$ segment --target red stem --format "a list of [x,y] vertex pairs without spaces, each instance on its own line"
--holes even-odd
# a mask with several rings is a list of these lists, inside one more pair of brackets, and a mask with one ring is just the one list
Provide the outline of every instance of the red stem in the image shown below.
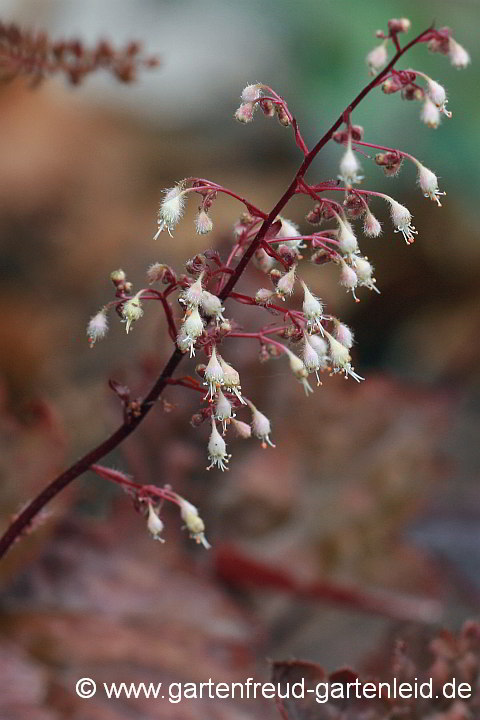
[[[35,516],[42,510],[44,506],[74,480],[114,449],[138,427],[157,401],[184,356],[176,347],[159,377],[143,401],[136,416],[127,418],[122,425],[105,440],[87,453],[45,487],[22,511],[10,525],[0,539],[0,558],[4,556],[11,546],[26,530]],[[255,252],[264,240],[268,230],[282,210],[295,193],[299,183],[320,151],[324,147],[344,121],[373,88],[377,86],[382,79],[393,67],[402,55],[431,32],[429,28],[410,41],[404,48],[399,50],[389,63],[375,78],[370,81],[340,115],[330,128],[305,157],[299,169],[286,191],[263,222],[257,234],[246,250],[220,294],[221,301],[227,298],[239,280]],[[239,196],[234,195],[253,210],[259,212],[256,208]],[[215,190],[222,188],[209,183]]]

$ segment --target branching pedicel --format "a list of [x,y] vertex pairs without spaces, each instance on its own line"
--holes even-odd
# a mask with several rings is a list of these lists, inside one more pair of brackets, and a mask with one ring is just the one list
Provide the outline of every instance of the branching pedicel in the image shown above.
[[[103,477],[117,483],[134,496],[138,506],[144,507],[149,531],[159,539],[164,526],[159,517],[160,502],[169,501],[177,505],[191,536],[208,547],[203,524],[196,508],[167,487],[140,486],[121,473],[96,464],[138,426],[168,384],[180,385],[203,395],[203,404],[191,421],[196,427],[206,421],[211,430],[208,445],[209,468],[227,469],[230,457],[224,437],[231,427],[240,438],[257,437],[265,448],[272,445],[270,421],[243,392],[238,371],[232,366],[228,338],[255,340],[260,345],[260,361],[285,357],[295,379],[301,383],[306,394],[314,392],[308,376],[313,375],[320,386],[319,372],[342,373],[358,382],[364,379],[352,367],[353,332],[340,320],[328,313],[328,307],[300,277],[301,262],[307,253],[314,264],[335,263],[340,282],[358,303],[357,293],[362,287],[378,292],[371,262],[361,254],[353,221],[361,219],[366,237],[377,237],[382,229],[369,204],[378,199],[387,202],[394,228],[411,245],[417,234],[409,210],[389,195],[356,187],[363,178],[360,158],[367,148],[376,150],[375,161],[390,176],[396,174],[405,159],[414,164],[422,193],[441,206],[437,176],[409,153],[363,140],[363,128],[352,123],[352,112],[370,91],[380,85],[386,95],[399,92],[404,99],[422,101],[421,120],[431,127],[437,127],[443,114],[451,118],[444,88],[417,69],[399,70],[394,66],[407,50],[419,43],[427,43],[430,50],[448,55],[456,68],[467,66],[469,54],[453,39],[448,28],[426,30],[401,48],[399,36],[410,28],[408,19],[389,20],[387,33],[376,32],[382,43],[367,56],[367,63],[374,77],[310,151],[285,100],[267,85],[257,83],[246,86],[234,118],[243,123],[251,122],[257,110],[293,129],[296,144],[304,156],[298,172],[278,203],[268,214],[233,191],[204,178],[187,178],[165,191],[158,215],[157,240],[165,232],[171,235],[182,217],[187,199],[192,195],[201,198],[195,226],[200,236],[212,231],[211,207],[221,193],[237,199],[245,208],[233,229],[233,247],[225,260],[216,251],[208,250],[186,262],[187,274],[177,275],[172,268],[156,262],[146,271],[149,286],[134,292],[122,269],[110,275],[116,290],[115,298],[90,320],[86,333],[91,346],[104,337],[108,328],[107,312],[114,308],[129,332],[144,313],[144,306],[153,300],[160,303],[165,313],[169,335],[176,348],[153,388],[142,401],[131,401],[127,389],[111,383],[124,406],[124,423],[115,433],[55,480],[20,514],[0,542],[0,554],[23,532],[40,509],[69,482],[89,468]],[[307,182],[305,174],[314,159],[330,139],[346,147],[339,162],[338,181]],[[294,195],[306,195],[313,203],[306,220],[315,227],[328,222],[328,227],[305,233],[280,213]],[[243,331],[233,319],[233,303],[248,305],[277,318],[255,330]],[[233,290],[250,261],[270,284],[251,296]],[[189,377],[171,378],[182,357],[194,357],[198,352],[207,359],[195,368],[203,382]],[[287,307],[286,302],[298,282],[304,291],[302,308]],[[175,294],[182,307],[182,316],[177,318],[170,300]],[[250,413],[250,425],[235,417],[243,408]],[[394,45],[395,55],[388,63],[388,45]]]

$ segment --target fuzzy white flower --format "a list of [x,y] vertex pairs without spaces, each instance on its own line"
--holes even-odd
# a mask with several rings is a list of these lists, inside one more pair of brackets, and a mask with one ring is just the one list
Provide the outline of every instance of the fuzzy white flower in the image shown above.
[[240,377],[238,372],[219,355],[217,356],[223,372],[223,383],[224,387],[235,395],[243,405],[247,404],[241,393]]
[[317,352],[311,343],[308,334],[304,332],[304,343],[302,356],[304,365],[308,373],[315,373],[318,387],[322,384],[319,377],[318,373],[322,366],[319,354]]
[[263,449],[269,445],[274,448],[275,446],[270,439],[271,427],[269,419],[262,413],[261,413],[251,401],[247,400],[247,403],[252,413],[252,420],[251,427],[254,435],[261,440]]
[[325,330],[330,346],[330,357],[333,367],[333,373],[344,372],[347,379],[349,375],[352,377],[358,382],[365,379],[356,373],[355,373],[351,365],[351,357],[348,349],[337,340],[329,333]]
[[222,423],[223,432],[225,433],[228,425],[231,419],[235,417],[231,403],[221,390],[221,388],[218,388],[217,393],[217,397],[215,405],[215,419]]
[[323,318],[323,310],[324,308],[322,302],[312,294],[305,283],[301,281],[304,292],[304,298],[302,308],[304,314],[307,320],[307,327],[309,331],[313,331],[318,328],[323,335],[323,328],[321,322]]
[[388,54],[386,45],[386,41],[371,50],[368,54],[366,58],[366,62],[368,66],[371,75],[376,75],[380,69],[384,66],[388,59]]
[[452,65],[458,69],[463,69],[467,67],[471,60],[469,54],[465,48],[455,41],[453,37],[449,37],[449,44],[448,55],[450,59]]
[[194,308],[187,310],[184,321],[181,327],[180,332],[177,338],[177,345],[182,352],[190,351],[190,357],[195,357],[195,341],[202,335],[204,327],[204,323],[200,315],[197,307]]
[[158,227],[154,239],[156,239],[165,228],[171,236],[172,231],[183,215],[184,209],[185,197],[184,180],[173,187],[164,191],[165,196],[160,205],[158,213],[157,223]]
[[436,175],[430,170],[417,161],[418,173],[418,183],[425,197],[429,198],[433,201],[437,202],[438,206],[441,207],[441,203],[438,196],[445,196],[446,192],[441,192],[438,187],[438,180]]
[[441,114],[439,110],[430,98],[427,96],[422,106],[421,115],[421,119],[424,124],[431,128],[435,129],[439,126],[441,118]]
[[87,335],[89,345],[92,349],[95,343],[95,342],[104,338],[108,331],[108,325],[107,308],[102,308],[96,315],[92,316],[88,324],[86,333]]
[[367,209],[364,219],[364,224],[363,226],[365,235],[369,237],[378,237],[381,233],[381,225],[377,218],[375,217],[369,209]]
[[124,303],[121,311],[123,320],[122,321],[126,323],[126,333],[128,334],[133,324],[144,315],[140,300],[143,290],[140,290],[135,296]]
[[352,149],[351,140],[349,137],[348,146],[340,162],[340,175],[337,177],[344,182],[348,189],[353,185],[358,183],[363,179],[363,175],[359,175],[362,169],[356,154]]
[[352,330],[345,324],[340,322],[341,321],[336,320],[334,325],[334,329],[333,333],[336,340],[349,350],[352,348],[354,342],[354,338]]
[[358,243],[352,228],[349,222],[344,220],[336,213],[336,217],[339,227],[337,235],[338,244],[338,248],[341,253],[345,255],[351,255],[359,251]]
[[150,532],[154,539],[163,543],[166,541],[160,536],[164,529],[164,524],[158,515],[155,511],[152,504],[150,502],[148,505],[147,530]]
[[181,517],[189,531],[191,537],[198,543],[203,545],[206,549],[210,549],[211,546],[206,539],[204,534],[205,530],[205,526],[204,522],[200,516],[197,508],[192,504],[177,494],[180,507],[180,511]]
[[[297,224],[285,218],[278,216],[277,219],[281,221],[281,226],[275,238],[285,238],[286,240],[283,244],[292,249],[297,250],[306,247],[306,246],[302,239],[297,237],[301,234],[299,227]],[[290,241],[289,238],[298,238]]]
[[309,393],[313,393],[313,390],[308,381],[308,372],[302,360],[296,355],[284,346],[284,350],[287,355],[289,359],[290,368],[292,372],[298,381],[303,385],[307,397]]
[[279,278],[276,287],[276,294],[280,299],[284,301],[286,296],[289,296],[293,293],[295,282],[296,265],[292,265],[289,271]]
[[360,286],[364,286],[380,294],[380,292],[376,286],[376,281],[373,277],[374,268],[366,257],[357,256],[354,261],[355,271],[358,279],[358,283]]
[[210,461],[210,464],[207,468],[208,471],[216,465],[222,472],[228,470],[227,465],[232,455],[227,454],[226,447],[226,443],[218,431],[214,417],[212,416],[211,421],[212,425],[212,429],[208,445],[208,457]]
[[251,122],[253,119],[253,115],[255,107],[251,102],[245,102],[247,103],[242,103],[236,111],[234,117],[237,121],[245,124]]
[[243,103],[252,103],[259,99],[261,95],[261,91],[262,87],[261,83],[251,84],[246,86],[243,90],[241,95],[241,99]]
[[448,118],[452,118],[452,113],[446,109],[447,98],[445,88],[437,82],[432,79],[425,76],[427,81],[427,91],[428,95],[432,101],[441,113],[445,114]]
[[317,335],[309,335],[308,339],[310,346],[314,349],[318,356],[320,364],[319,365],[319,369],[325,369],[328,365],[328,353],[329,347],[327,343],[324,338]]
[[225,308],[223,307],[220,299],[215,295],[204,289],[201,294],[200,305],[204,313],[209,317],[214,317],[217,324],[221,322],[226,322],[226,318],[222,314]]
[[202,296],[203,290],[202,283],[204,272],[201,272],[198,278],[187,288],[182,292],[179,298],[179,302],[183,304],[188,308],[196,308],[200,303]]
[[267,306],[271,300],[275,297],[275,291],[270,290],[265,288],[260,288],[256,293],[255,298],[255,302],[260,305]]
[[415,239],[414,237],[418,232],[412,224],[412,216],[408,209],[390,197],[385,195],[381,195],[389,202],[390,206],[391,218],[395,228],[394,232],[401,232],[407,244],[413,243]]
[[217,356],[215,345],[213,346],[211,355],[208,363],[205,369],[204,379],[205,379],[204,385],[208,385],[208,392],[204,399],[204,400],[208,399],[212,403],[215,394],[224,381],[224,373]]
[[354,269],[350,266],[341,258],[340,263],[340,277],[339,281],[341,285],[347,288],[347,292],[351,291],[354,298],[356,302],[359,302],[358,298],[356,297],[355,290],[358,284],[358,278],[356,273]]
[[211,219],[204,209],[200,209],[197,215],[195,220],[195,224],[196,232],[201,235],[209,233],[213,228],[213,223]]

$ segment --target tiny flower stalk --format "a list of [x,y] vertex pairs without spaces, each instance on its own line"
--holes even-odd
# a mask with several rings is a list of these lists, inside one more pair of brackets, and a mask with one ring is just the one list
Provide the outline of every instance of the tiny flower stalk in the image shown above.
[[154,509],[152,503],[148,502],[147,528],[154,539],[163,543],[166,541],[161,536],[164,530],[164,524],[157,513]]
[[251,401],[247,399],[246,401],[251,411],[252,415],[251,429],[256,438],[261,440],[262,448],[266,449],[268,445],[274,448],[275,446],[270,439],[271,427],[269,419],[262,413],[261,413]]
[[143,316],[144,312],[140,300],[141,296],[144,292],[144,290],[140,290],[135,296],[124,303],[121,312],[123,321],[126,325],[126,333],[128,334],[133,324],[139,320]]
[[231,457],[231,455],[227,453],[225,440],[222,437],[218,431],[215,419],[212,415],[211,422],[211,427],[212,425],[211,433],[208,444],[208,457],[210,461],[210,465],[206,468],[210,471],[216,465],[222,472],[228,470],[228,463]]

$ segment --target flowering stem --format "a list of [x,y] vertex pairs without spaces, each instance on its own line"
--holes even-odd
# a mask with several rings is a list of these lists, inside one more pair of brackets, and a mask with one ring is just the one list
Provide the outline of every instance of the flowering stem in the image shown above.
[[[106,439],[87,453],[45,487],[17,516],[0,539],[0,558],[4,556],[13,543],[27,530],[34,517],[57,495],[75,479],[117,447],[139,426],[159,398],[184,356],[176,347],[160,375],[142,402],[137,413],[126,418],[121,426]],[[397,53],[381,72],[367,84],[310,151],[306,155],[295,176],[287,189],[271,211],[268,216],[243,198],[209,181],[204,181],[207,189],[217,190],[229,194],[242,202],[252,214],[264,218],[262,225],[239,261],[234,271],[218,296],[223,301],[230,295],[246,268],[255,252],[264,241],[269,229],[288,202],[295,194],[311,164],[321,150],[331,139],[333,134],[359,104],[380,82],[390,71],[403,54],[416,44],[425,40],[431,31],[430,27],[421,33],[402,48],[398,49]]]

